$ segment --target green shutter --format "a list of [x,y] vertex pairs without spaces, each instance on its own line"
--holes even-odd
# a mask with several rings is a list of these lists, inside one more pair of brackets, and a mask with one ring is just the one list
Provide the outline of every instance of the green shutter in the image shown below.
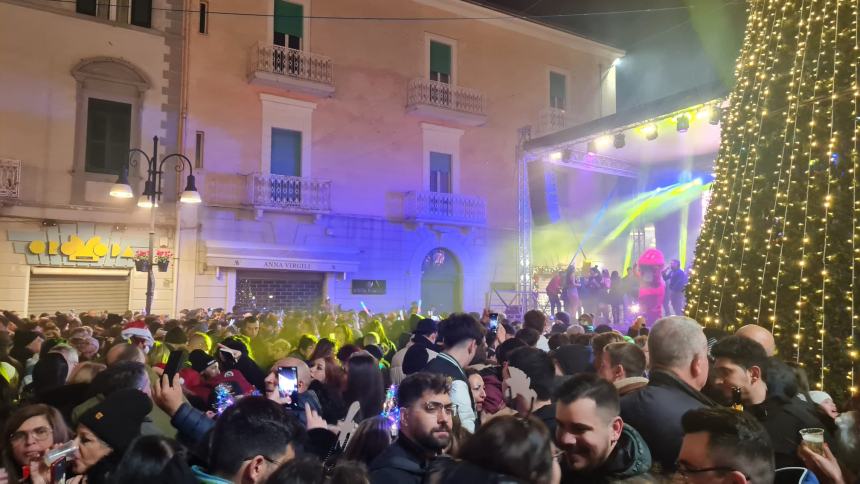
[[[560,73],[550,72],[550,101],[551,105],[558,107],[564,106],[566,99],[566,77]],[[560,104],[555,104],[556,99]]]
[[97,10],[96,0],[76,0],[76,11],[83,14],[90,15],[96,15],[96,8]]
[[450,77],[452,70],[452,49],[450,45],[444,44],[439,42],[431,41],[430,44],[430,71],[449,75]]
[[85,158],[85,168],[87,172],[117,174],[128,160],[130,145],[132,107],[130,104],[92,98],[88,99],[87,132]]
[[275,14],[274,21],[274,32],[301,38],[303,35],[303,5],[290,3],[283,0],[275,0],[274,9]]

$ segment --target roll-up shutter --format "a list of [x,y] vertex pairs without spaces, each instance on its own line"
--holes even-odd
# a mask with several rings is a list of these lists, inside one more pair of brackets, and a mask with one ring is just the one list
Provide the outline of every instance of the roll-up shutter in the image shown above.
[[68,311],[73,309],[79,312],[91,310],[112,312],[119,313],[127,310],[129,301],[129,281],[128,276],[69,275],[42,275],[32,274],[30,280],[28,313],[35,314],[48,313],[52,314],[57,311]]

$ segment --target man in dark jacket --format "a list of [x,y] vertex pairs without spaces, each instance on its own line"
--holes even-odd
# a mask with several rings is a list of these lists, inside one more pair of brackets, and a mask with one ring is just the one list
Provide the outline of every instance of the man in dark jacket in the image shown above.
[[393,443],[374,460],[369,467],[371,484],[410,483],[421,484],[431,460],[441,453],[450,443],[453,412],[450,395],[450,385],[444,375],[419,372],[406,377],[397,390],[397,400],[401,410],[399,425],[400,430],[397,440]]
[[591,374],[580,374],[564,382],[556,391],[556,412],[557,428],[555,436],[556,445],[565,453],[560,461],[563,483],[596,483],[613,482],[647,474],[651,467],[651,455],[645,442],[635,429],[623,421],[619,415],[620,405],[618,394],[612,384]]
[[428,362],[435,357],[442,350],[436,343],[438,332],[438,326],[437,322],[431,319],[422,319],[418,324],[413,334],[412,343],[406,351],[402,364],[402,370],[404,376],[421,371]]
[[[735,335],[727,337],[713,346],[711,355],[715,358],[714,369],[716,373],[715,386],[723,392],[727,399],[732,399],[733,388],[739,390],[744,411],[752,415],[764,426],[773,444],[776,468],[805,466],[797,454],[797,448],[801,443],[800,430],[806,428],[826,428],[825,422],[816,415],[814,407],[797,398],[793,398],[779,392],[770,392],[766,383],[765,369],[769,366],[768,356],[762,345],[751,339]],[[825,439],[830,441],[830,435],[826,432]]]
[[700,391],[707,381],[709,367],[707,341],[701,327],[695,320],[680,316],[672,316],[658,320],[651,331],[648,341],[651,363],[651,369],[648,386],[621,398],[621,418],[636,428],[649,446],[655,462],[666,472],[673,472],[684,435],[680,419],[689,410],[716,405]]

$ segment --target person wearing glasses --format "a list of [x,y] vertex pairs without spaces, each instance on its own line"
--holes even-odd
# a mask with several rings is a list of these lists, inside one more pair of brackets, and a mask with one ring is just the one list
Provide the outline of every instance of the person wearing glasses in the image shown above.
[[399,429],[398,438],[369,465],[371,484],[419,484],[423,481],[430,462],[450,444],[453,415],[456,411],[450,396],[450,385],[447,378],[440,374],[420,372],[407,376],[397,389],[397,401],[400,408]]
[[703,408],[689,411],[682,418],[682,425],[684,436],[676,467],[676,482],[720,484],[770,483],[774,481],[774,455],[769,436],[761,424],[749,414],[726,408]]
[[[23,477],[22,472],[24,467],[42,458],[44,453],[54,445],[63,443],[71,439],[71,434],[59,411],[52,407],[42,404],[34,404],[22,407],[11,415],[6,424],[2,449],[2,461],[3,467],[0,471],[0,482],[19,483]],[[43,479],[48,480],[46,469]]]
[[568,379],[556,389],[556,422],[555,443],[563,453],[560,459],[563,483],[585,482],[592,483],[614,482],[636,477],[648,480],[652,462],[649,447],[637,431],[620,418],[620,400],[616,389],[612,384],[592,374],[583,373]]

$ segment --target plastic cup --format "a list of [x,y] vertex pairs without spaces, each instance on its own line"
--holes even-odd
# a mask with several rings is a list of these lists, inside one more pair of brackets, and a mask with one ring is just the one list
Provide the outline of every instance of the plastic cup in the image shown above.
[[803,443],[814,452],[820,455],[824,455],[824,430],[821,428],[807,428],[799,430]]

